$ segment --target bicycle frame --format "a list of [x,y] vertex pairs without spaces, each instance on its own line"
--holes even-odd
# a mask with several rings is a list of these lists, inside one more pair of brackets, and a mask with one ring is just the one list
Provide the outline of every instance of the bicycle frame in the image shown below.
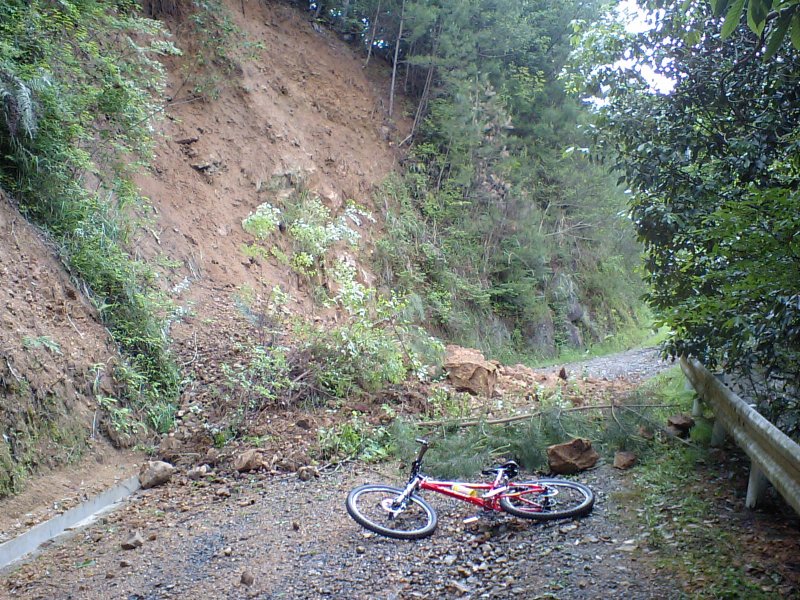
[[[416,459],[412,462],[411,475],[402,495],[395,504],[399,505],[404,503],[414,493],[418,490],[429,490],[479,507],[485,510],[503,512],[499,502],[501,497],[519,495],[519,492],[509,494],[505,493],[512,487],[505,472],[502,468],[498,469],[493,483],[475,483],[439,480],[429,478],[420,472],[423,457],[428,447],[427,440],[417,440],[422,445]],[[544,493],[546,488],[528,482],[525,486],[525,493]],[[459,487],[477,491],[479,495],[473,495],[459,491],[454,487]]]

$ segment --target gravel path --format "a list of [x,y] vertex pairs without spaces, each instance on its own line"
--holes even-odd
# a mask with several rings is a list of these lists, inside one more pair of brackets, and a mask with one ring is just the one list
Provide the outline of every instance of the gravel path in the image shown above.
[[[305,483],[295,478],[252,477],[197,483],[184,480],[140,494],[126,508],[46,550],[42,555],[4,575],[1,588],[9,598],[43,599],[47,598],[151,600],[174,598],[274,599],[351,598],[357,599],[454,598],[671,598],[671,586],[652,575],[639,539],[623,525],[625,507],[616,503],[612,491],[624,486],[623,475],[604,465],[579,478],[597,491],[597,504],[586,519],[538,524],[503,515],[482,518],[475,524],[463,525],[463,519],[475,513],[469,506],[428,492],[427,496],[439,514],[441,524],[432,537],[419,541],[396,541],[369,533],[349,518],[343,506],[348,489],[365,482],[402,482],[400,471],[386,465],[380,472],[355,467]],[[134,550],[120,549],[132,530],[140,530],[145,544]],[[252,585],[242,584],[244,572],[252,576]]]
[[594,378],[611,380],[623,378],[632,382],[636,382],[648,379],[672,367],[676,363],[661,360],[659,348],[639,348],[620,353],[575,362],[564,365],[567,373],[573,376],[586,376]]

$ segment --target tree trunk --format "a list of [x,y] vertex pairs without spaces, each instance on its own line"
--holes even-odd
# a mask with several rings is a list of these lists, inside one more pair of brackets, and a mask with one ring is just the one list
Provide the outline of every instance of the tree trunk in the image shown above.
[[350,0],[344,0],[342,10],[340,25],[340,33],[347,33],[347,21],[349,10],[350,4]]
[[[408,95],[409,93],[410,62],[406,61],[405,70],[405,76],[403,86],[403,90],[404,94]],[[415,42],[412,42],[408,52],[408,56],[413,56],[415,51]]]
[[394,98],[395,86],[400,45],[402,37],[404,22],[404,18],[405,0],[403,0],[402,4],[399,28],[396,42],[393,65],[388,112],[389,117],[391,117],[393,113]]
[[368,54],[364,66],[365,67],[367,66],[371,57],[372,53],[377,29],[381,6],[381,0],[379,0],[375,14],[375,19],[374,17],[372,31],[369,43]]
[[434,62],[438,48],[439,41],[441,34],[443,25],[440,23],[437,34],[433,42],[431,53],[430,62],[424,86],[417,109],[411,131],[409,135],[404,142],[413,139],[427,105],[435,66]]

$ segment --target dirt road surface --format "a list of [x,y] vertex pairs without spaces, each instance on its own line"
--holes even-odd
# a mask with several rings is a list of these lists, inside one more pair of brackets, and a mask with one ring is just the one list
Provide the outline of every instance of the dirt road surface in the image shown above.
[[[42,599],[102,599],[149,600],[176,598],[265,599],[360,598],[670,598],[671,586],[655,577],[641,542],[622,517],[628,507],[616,503],[612,491],[623,485],[620,473],[604,465],[579,478],[597,491],[597,504],[588,518],[540,524],[504,515],[484,516],[475,524],[463,525],[463,519],[475,513],[470,506],[428,493],[441,521],[432,537],[419,541],[398,541],[371,534],[351,520],[343,507],[348,490],[362,482],[403,481],[397,465],[383,465],[377,470],[362,466],[344,469],[304,483],[292,475],[282,478],[253,476],[193,482],[184,479],[138,494],[124,509],[46,549],[41,555],[5,574],[0,589],[9,598]],[[122,546],[134,530],[145,540],[139,549],[123,550]]]

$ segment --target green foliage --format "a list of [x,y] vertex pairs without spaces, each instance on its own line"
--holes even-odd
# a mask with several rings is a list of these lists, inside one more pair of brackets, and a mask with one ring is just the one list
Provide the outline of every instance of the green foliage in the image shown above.
[[[632,321],[643,288],[633,269],[640,255],[624,212],[623,193],[601,169],[578,156],[563,156],[565,146],[586,147],[588,139],[576,128],[586,111],[566,94],[558,76],[569,50],[569,22],[596,14],[595,2],[531,0],[503,4],[487,0],[428,2],[412,0],[325,3],[325,14],[335,21],[341,14],[356,15],[366,26],[358,32],[373,52],[400,56],[406,96],[417,105],[404,181],[393,180],[384,187],[390,238],[378,242],[376,258],[387,285],[418,296],[425,321],[453,341],[478,346],[492,355],[530,352],[533,347],[552,355],[562,347],[593,341]],[[570,277],[575,297],[586,309],[586,318],[576,325],[581,335],[569,335],[566,305],[551,292],[555,282]],[[615,310],[618,318],[606,318]]]
[[268,203],[263,203],[257,207],[256,211],[242,221],[242,226],[244,230],[260,240],[264,240],[277,230],[280,220],[281,211],[277,208]]
[[192,12],[188,20],[192,29],[190,55],[194,58],[185,67],[185,83],[194,97],[205,99],[217,99],[223,90],[238,72],[238,61],[253,44],[247,40],[244,33],[233,21],[229,11],[220,0],[192,0]]
[[766,43],[765,61],[770,59],[784,42],[791,25],[791,34],[790,39],[796,50],[800,50],[800,2],[796,0],[729,0],[710,0],[713,17],[725,16],[721,31],[721,38],[728,39],[740,25],[741,21],[746,21],[747,27],[755,34],[759,36],[760,44]]
[[289,367],[287,359],[287,348],[279,346],[266,347],[261,345],[254,345],[250,347],[238,347],[239,351],[244,354],[243,361],[235,365],[222,364],[221,369],[224,376],[228,395],[246,412],[257,412],[268,406],[280,406],[284,400],[284,396],[291,388],[291,382],[289,378]]
[[321,394],[341,399],[359,390],[374,391],[388,384],[401,383],[411,374],[424,379],[428,361],[434,362],[442,356],[443,346],[404,316],[406,301],[395,295],[385,298],[356,281],[354,268],[340,262],[335,273],[339,291],[331,301],[340,307],[347,316],[344,322],[330,330],[316,325],[304,323],[296,325],[295,332],[299,340],[302,353],[308,357],[307,369],[311,371]]
[[366,422],[358,413],[354,412],[349,420],[331,428],[321,428],[318,432],[318,450],[320,459],[329,462],[338,462],[357,459],[366,462],[376,462],[386,459],[389,454],[390,437],[388,432],[383,426],[373,426]]
[[247,255],[266,257],[269,252],[281,263],[290,266],[294,272],[310,280],[321,281],[326,270],[329,253],[337,243],[343,242],[355,248],[361,236],[357,229],[363,225],[365,220],[375,222],[374,217],[368,212],[350,202],[338,217],[334,217],[328,207],[323,204],[319,197],[304,188],[301,181],[283,203],[282,209],[267,203],[262,204],[242,222],[243,228],[262,243],[279,230],[288,232],[292,245],[292,252],[289,256],[274,244],[268,251],[253,243],[244,250]]
[[[621,450],[634,451],[640,458],[656,455],[664,449],[657,436],[642,436],[640,429],[652,430],[654,424],[664,423],[668,417],[676,412],[675,403],[690,409],[693,396],[685,387],[685,380],[679,368],[675,367],[651,380],[628,397],[616,400],[617,406],[613,409],[571,410],[571,404],[565,401],[559,388],[547,394],[539,389],[541,403],[536,415],[527,420],[503,424],[456,428],[457,411],[436,409],[443,418],[453,417],[453,424],[440,426],[433,430],[429,427],[415,425],[403,419],[396,420],[392,426],[392,452],[403,461],[410,462],[416,453],[416,438],[425,437],[434,441],[426,457],[426,470],[435,476],[449,478],[472,478],[492,462],[514,459],[527,470],[546,472],[548,467],[546,447],[579,437],[591,440],[594,448],[609,461],[613,460],[614,452]],[[443,393],[439,392],[430,399],[435,406],[447,406],[447,401],[436,397]]]
[[459,419],[467,417],[469,413],[469,395],[462,392],[456,392],[440,387],[436,387],[433,391],[428,399],[429,407],[429,416],[433,419]]
[[[426,209],[416,199],[439,197],[426,183],[409,176],[405,180],[391,179],[384,183],[382,200],[395,208],[387,216],[387,236],[378,241],[375,255],[376,269],[387,283],[417,296],[420,318],[455,342],[478,347],[496,357],[553,354],[558,340],[565,351],[572,345],[564,329],[570,307],[583,303],[587,311],[578,326],[584,331],[586,345],[608,333],[627,329],[642,329],[638,295],[644,290],[632,269],[639,252],[631,238],[625,238],[627,225],[622,217],[608,215],[619,211],[623,202],[620,196],[603,208],[597,202],[582,209],[581,218],[594,222],[597,243],[590,250],[579,241],[574,247],[574,271],[570,273],[550,267],[564,260],[564,239],[556,232],[544,230],[550,214],[558,214],[554,208],[529,206],[514,220],[502,218],[497,226],[471,211],[458,217],[450,226],[438,219],[445,213],[463,209],[444,206],[431,221],[420,220]],[[489,223],[491,230],[475,231]],[[550,337],[538,332],[552,330]]]
[[[148,157],[152,141],[151,117],[160,110],[156,98],[163,88],[164,75],[157,56],[178,51],[164,39],[164,33],[157,23],[136,17],[134,2],[9,2],[0,3],[0,186],[19,201],[21,210],[51,233],[73,276],[84,281],[125,356],[126,401],[139,408],[175,396],[180,378],[168,351],[160,315],[162,306],[149,290],[151,275],[149,268],[132,260],[123,249],[129,233],[126,210],[144,203],[130,180],[133,169]],[[98,181],[90,190],[84,180],[89,176]]]
[[[721,32],[719,20],[709,20],[708,6],[696,5],[687,13],[680,2],[665,3],[656,30],[631,35],[613,22],[587,31],[576,55],[576,69],[584,89],[608,89],[606,102],[600,107],[596,124],[598,154],[612,159],[631,189],[631,212],[638,232],[645,245],[645,262],[650,291],[646,297],[658,320],[672,331],[666,350],[671,356],[692,355],[711,367],[743,375],[754,384],[748,393],[758,396],[761,411],[791,435],[800,436],[800,413],[797,392],[800,387],[800,254],[798,204],[800,113],[797,74],[800,70],[800,52],[785,40],[776,50],[775,60],[760,62],[756,54],[761,42],[745,26]],[[668,95],[654,94],[638,73],[642,67],[655,65],[660,74],[675,80],[675,90]],[[702,28],[702,39],[688,41],[679,32]],[[756,15],[749,3],[751,20],[760,21],[764,2]],[[742,47],[755,48],[752,54],[741,56]],[[630,59],[623,69],[618,62],[624,55]]]
[[111,397],[99,396],[97,399],[99,405],[106,413],[110,418],[112,427],[117,431],[121,433],[135,436],[139,431],[140,425],[132,411],[129,407],[121,406],[116,398]]

